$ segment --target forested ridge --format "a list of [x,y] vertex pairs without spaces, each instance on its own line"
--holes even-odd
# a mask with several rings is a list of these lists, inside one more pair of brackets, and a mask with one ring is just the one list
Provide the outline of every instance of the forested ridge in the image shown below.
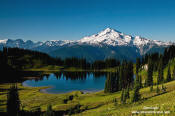
[[104,60],[98,60],[93,62],[89,62],[84,58],[76,58],[74,57],[62,59],[60,58],[55,58],[51,57],[45,53],[34,51],[18,48],[3,48],[3,51],[0,51],[0,61],[1,67],[6,64],[17,70],[21,70],[29,68],[38,68],[44,66],[51,65],[55,65],[67,67],[75,67],[85,69],[102,69],[106,68],[115,67],[119,65],[120,63],[120,61],[115,59],[107,59],[103,61]]

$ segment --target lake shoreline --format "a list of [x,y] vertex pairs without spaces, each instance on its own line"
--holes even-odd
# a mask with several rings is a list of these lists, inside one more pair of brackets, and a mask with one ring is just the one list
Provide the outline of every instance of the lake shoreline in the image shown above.
[[[39,92],[49,94],[66,94],[74,92],[81,92],[83,94],[98,93],[97,92],[105,91],[103,90],[93,90],[95,91],[91,90],[93,91],[83,90],[84,91],[79,90],[75,90],[66,92],[56,93],[49,92],[46,90],[51,89],[54,87],[52,86],[38,86],[41,87],[46,87],[42,89],[39,89]],[[22,83],[23,88],[24,87],[28,87],[32,88],[35,86],[31,86],[25,83]]]

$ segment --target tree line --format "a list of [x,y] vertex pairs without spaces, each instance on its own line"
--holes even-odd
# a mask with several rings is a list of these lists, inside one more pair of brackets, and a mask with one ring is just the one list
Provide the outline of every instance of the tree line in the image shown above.
[[100,69],[116,67],[116,66],[120,65],[120,61],[116,59],[111,58],[103,60],[97,60],[93,62],[89,62],[84,58],[78,58],[74,57],[62,59],[60,58],[56,58],[52,57],[45,53],[19,48],[8,48],[4,47],[2,51],[0,51],[0,61],[1,67],[8,65],[17,70],[21,70],[29,68],[39,68],[44,66],[53,65],[68,67],[74,67],[84,69],[94,69],[98,70]]

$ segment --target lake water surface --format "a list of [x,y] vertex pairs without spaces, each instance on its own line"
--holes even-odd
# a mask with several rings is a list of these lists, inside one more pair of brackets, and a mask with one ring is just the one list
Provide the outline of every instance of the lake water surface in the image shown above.
[[23,83],[24,86],[40,87],[43,86],[50,86],[52,87],[44,90],[43,90],[44,92],[51,93],[64,93],[79,90],[79,91],[88,92],[92,92],[99,91],[104,89],[106,77],[106,73],[99,73],[75,72],[57,72],[59,73],[55,73],[48,75],[42,76],[41,78],[33,80],[28,80],[24,82]]

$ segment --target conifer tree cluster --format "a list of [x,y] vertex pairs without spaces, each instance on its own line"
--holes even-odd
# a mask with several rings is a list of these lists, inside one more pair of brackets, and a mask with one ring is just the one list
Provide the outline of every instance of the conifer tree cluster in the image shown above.
[[134,76],[133,71],[133,63],[131,62],[123,61],[123,62],[119,67],[115,73],[110,73],[107,75],[107,79],[106,79],[104,92],[107,93],[111,93],[116,92],[123,89],[127,89],[127,87],[131,87],[133,84],[134,81],[133,74]]
[[108,73],[107,75],[107,79],[106,79],[104,92],[107,93],[111,93],[115,92],[119,90],[118,83],[119,79],[118,81],[118,75],[115,73]]

